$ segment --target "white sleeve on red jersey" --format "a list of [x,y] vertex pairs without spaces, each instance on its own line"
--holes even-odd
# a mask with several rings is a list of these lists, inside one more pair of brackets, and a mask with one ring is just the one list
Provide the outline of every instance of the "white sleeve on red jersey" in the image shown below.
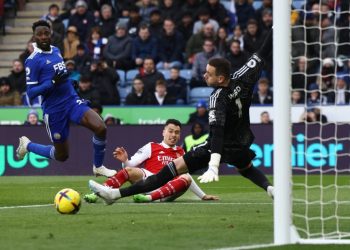
[[192,177],[193,176],[189,175],[192,180],[191,184],[189,188],[193,193],[201,199],[206,195],[201,188],[200,188]]
[[151,157],[151,151],[152,153],[151,147],[151,143],[148,143],[141,148],[132,156],[130,160],[126,161],[124,166],[132,167],[136,167],[142,164],[143,162]]

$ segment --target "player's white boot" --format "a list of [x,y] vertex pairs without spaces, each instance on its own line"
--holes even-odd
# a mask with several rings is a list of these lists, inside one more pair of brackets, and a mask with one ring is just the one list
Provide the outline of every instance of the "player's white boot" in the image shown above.
[[104,166],[103,165],[99,167],[95,167],[95,164],[93,167],[93,172],[96,177],[101,176],[110,177],[114,176],[117,172],[116,170],[112,170],[107,168]]
[[274,198],[274,187],[272,186],[268,186],[267,189],[267,193],[273,200]]
[[117,199],[121,198],[120,194],[119,189],[113,189],[110,187],[102,185],[92,180],[89,180],[89,187],[96,195],[100,197],[105,201],[106,205],[110,205],[114,203]]
[[18,159],[22,160],[24,158],[28,151],[27,148],[28,145],[31,141],[25,136],[23,136],[19,138],[19,145],[17,149],[16,150],[16,155]]

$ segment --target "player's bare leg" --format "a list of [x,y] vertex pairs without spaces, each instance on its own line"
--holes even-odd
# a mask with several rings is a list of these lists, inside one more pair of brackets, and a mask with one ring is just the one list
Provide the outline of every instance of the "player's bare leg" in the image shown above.
[[103,166],[103,162],[105,153],[106,141],[106,132],[107,134],[106,126],[100,116],[94,111],[91,109],[86,111],[83,116],[80,122],[81,125],[93,131],[94,135],[92,140],[93,142],[94,154],[93,173],[97,176],[103,176],[110,177],[116,174],[116,170],[111,170]]

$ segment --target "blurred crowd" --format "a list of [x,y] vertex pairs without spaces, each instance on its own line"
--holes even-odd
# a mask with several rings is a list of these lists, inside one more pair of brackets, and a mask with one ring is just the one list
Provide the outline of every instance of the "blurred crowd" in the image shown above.
[[[53,3],[42,18],[52,25],[52,44],[60,48],[72,78],[78,82],[77,89],[81,97],[99,105],[175,105],[194,104],[189,98],[191,90],[198,87],[206,87],[203,77],[208,59],[215,57],[226,57],[231,63],[233,72],[238,70],[249,57],[253,53],[260,47],[266,33],[272,26],[273,0],[261,0],[259,5],[254,5],[254,0],[235,0],[231,1],[209,0],[117,0],[86,0],[66,0],[62,6]],[[292,104],[306,104],[312,106],[327,104],[349,104],[350,98],[349,90],[350,76],[349,1],[333,0],[307,0],[295,7],[294,4],[301,2],[293,0],[291,18],[292,26]],[[40,105],[40,99],[30,101],[25,94],[25,71],[23,65],[25,60],[33,50],[31,38],[25,50],[14,60],[11,75],[0,80],[0,105]],[[272,55],[266,62],[253,95],[253,104],[271,105],[273,101]],[[131,79],[125,79],[130,71],[136,72]],[[181,72],[189,72],[186,76]]]

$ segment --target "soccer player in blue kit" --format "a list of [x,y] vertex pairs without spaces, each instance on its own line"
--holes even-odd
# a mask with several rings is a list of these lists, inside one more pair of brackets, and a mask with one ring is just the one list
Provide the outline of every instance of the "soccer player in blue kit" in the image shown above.
[[41,95],[43,98],[42,105],[43,113],[47,131],[53,145],[44,145],[32,142],[27,137],[23,136],[19,138],[19,145],[16,151],[18,159],[23,159],[28,152],[32,152],[45,157],[59,161],[64,161],[68,159],[69,155],[69,146],[68,142],[69,128],[70,121],[81,125],[91,130],[94,134],[92,139],[94,152],[93,159],[93,173],[97,176],[104,176],[109,177],[114,175],[117,171],[108,169],[103,165],[106,143],[106,127],[100,116],[96,112],[89,108],[86,102],[80,99],[75,91],[59,49],[51,45],[51,27],[46,21],[41,20],[34,23],[32,27],[35,43],[33,43],[34,49],[33,53],[29,56],[25,62],[26,72],[27,94],[31,99]]

